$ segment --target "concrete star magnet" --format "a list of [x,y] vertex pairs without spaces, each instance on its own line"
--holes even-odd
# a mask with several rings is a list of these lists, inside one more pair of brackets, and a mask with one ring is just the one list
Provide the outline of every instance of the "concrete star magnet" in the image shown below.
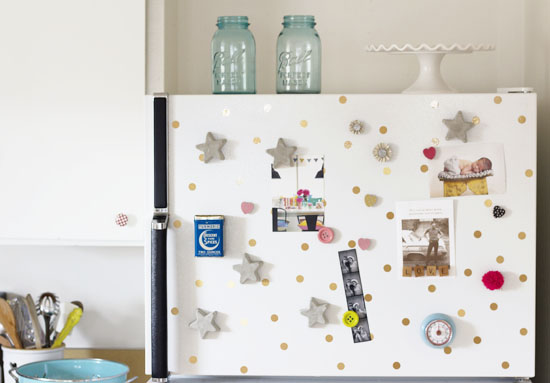
[[208,132],[206,136],[206,139],[204,143],[196,145],[196,148],[204,153],[204,163],[207,163],[214,158],[221,160],[226,159],[221,149],[226,144],[227,140],[225,139],[215,139],[212,133]]
[[465,143],[467,142],[467,131],[474,127],[474,123],[465,121],[462,112],[458,111],[454,118],[455,119],[443,119],[442,122],[448,127],[448,132],[446,136],[446,140],[450,140],[454,138],[457,138],[461,140]]
[[279,138],[277,144],[276,148],[267,149],[267,153],[273,157],[273,168],[276,169],[282,166],[293,166],[293,156],[297,149],[295,146],[287,146],[282,138]]
[[189,324],[190,328],[198,330],[200,335],[201,339],[204,339],[209,332],[217,332],[220,330],[215,321],[215,316],[216,318],[217,313],[216,311],[210,312],[198,308],[196,311],[196,319]]
[[324,314],[328,307],[328,303],[319,303],[316,298],[312,297],[310,301],[309,309],[304,309],[300,310],[300,313],[308,318],[308,323],[309,327],[313,327],[316,324],[325,324],[326,320]]
[[254,282],[258,282],[260,279],[258,272],[259,267],[262,265],[262,261],[252,261],[249,254],[245,253],[241,264],[235,265],[233,267],[234,270],[240,273],[240,283],[244,284],[248,281]]

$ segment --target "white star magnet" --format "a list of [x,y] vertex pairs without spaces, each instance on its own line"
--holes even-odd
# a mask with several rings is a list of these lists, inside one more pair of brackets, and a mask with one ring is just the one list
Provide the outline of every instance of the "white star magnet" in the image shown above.
[[454,138],[457,138],[461,140],[465,143],[467,142],[467,131],[474,127],[474,123],[465,121],[462,112],[458,111],[454,118],[455,119],[442,119],[443,123],[447,126],[448,132],[446,136],[446,140],[450,140]]
[[279,138],[277,144],[275,148],[268,149],[266,150],[269,155],[273,156],[273,168],[276,169],[282,166],[293,166],[293,156],[297,149],[295,146],[287,146],[282,138]]
[[215,321],[215,318],[217,313],[216,311],[210,312],[197,308],[196,313],[196,319],[189,324],[190,328],[198,330],[200,335],[201,339],[205,338],[208,332],[217,332],[220,330]]
[[262,263],[261,261],[252,261],[249,254],[245,253],[241,264],[235,265],[233,267],[234,270],[240,273],[240,283],[244,284],[248,281],[255,282],[259,282],[260,278],[258,274],[258,270]]
[[317,299],[312,297],[310,301],[309,309],[304,309],[300,310],[300,313],[308,318],[308,323],[309,327],[313,327],[316,324],[325,324],[326,322],[324,314],[328,307],[328,303],[318,303]]
[[215,139],[213,134],[209,131],[206,136],[206,139],[204,143],[196,145],[196,148],[204,153],[204,163],[207,163],[214,158],[221,160],[226,159],[221,149],[226,144],[227,140],[225,139]]

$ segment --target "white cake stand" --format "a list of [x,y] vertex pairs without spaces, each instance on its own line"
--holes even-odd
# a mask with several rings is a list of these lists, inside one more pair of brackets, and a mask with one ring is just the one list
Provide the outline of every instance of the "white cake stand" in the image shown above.
[[418,60],[420,68],[419,74],[416,80],[409,88],[405,89],[402,93],[416,94],[437,93],[450,93],[457,92],[447,85],[441,74],[440,65],[442,60],[445,55],[451,53],[458,54],[471,53],[475,51],[493,51],[496,47],[491,44],[469,44],[463,45],[457,44],[453,44],[449,46],[442,44],[431,46],[427,44],[422,44],[415,46],[408,44],[401,46],[393,44],[387,47],[384,45],[369,45],[365,48],[367,52],[398,54],[415,54]]

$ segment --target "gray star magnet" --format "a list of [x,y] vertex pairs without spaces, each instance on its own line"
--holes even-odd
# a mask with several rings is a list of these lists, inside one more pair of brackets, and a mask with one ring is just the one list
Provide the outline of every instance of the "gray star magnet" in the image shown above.
[[474,123],[465,121],[462,112],[458,111],[454,119],[442,119],[443,123],[447,126],[448,132],[446,136],[446,140],[450,140],[454,138],[457,138],[461,140],[465,143],[467,142],[467,131],[474,127]]
[[259,267],[262,265],[262,261],[252,261],[249,254],[245,253],[241,264],[235,265],[233,267],[234,270],[240,273],[240,283],[244,284],[248,281],[254,282],[258,282],[260,279],[258,272]]
[[217,332],[220,330],[215,321],[215,318],[217,313],[216,311],[210,312],[198,308],[196,311],[196,319],[189,324],[190,328],[198,330],[200,334],[201,339],[204,339],[208,332]]
[[308,323],[309,327],[313,327],[317,323],[321,324],[325,324],[326,322],[324,314],[328,307],[328,303],[319,303],[316,298],[312,297],[310,301],[309,309],[304,309],[300,310],[300,313],[308,318]]
[[277,144],[276,148],[267,149],[267,153],[273,156],[273,168],[276,169],[282,166],[293,166],[293,156],[297,149],[295,146],[287,146],[282,138],[279,138]]
[[196,145],[196,148],[204,153],[204,163],[207,163],[214,158],[221,160],[226,159],[221,149],[226,144],[227,140],[225,139],[215,139],[212,133],[208,132],[206,136],[206,140],[204,143]]

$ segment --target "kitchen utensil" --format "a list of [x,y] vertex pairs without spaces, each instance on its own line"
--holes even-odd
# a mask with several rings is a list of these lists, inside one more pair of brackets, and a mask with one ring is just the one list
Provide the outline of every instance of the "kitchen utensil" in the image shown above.
[[64,359],[64,344],[63,346],[55,349],[47,348],[49,349],[43,348],[39,350],[33,349],[25,349],[3,348],[3,363],[2,365],[5,373],[4,376],[4,383],[14,383],[16,382],[8,373],[10,369],[17,368],[30,363],[52,360]]
[[44,317],[45,329],[45,347],[48,348],[51,346],[51,334],[52,330],[51,326],[52,320],[57,314],[59,312],[59,308],[58,301],[55,295],[51,293],[44,293],[39,297],[39,302],[40,314]]
[[11,348],[12,346],[11,342],[5,337],[2,335],[0,335],[0,344],[2,347],[6,347]]
[[14,314],[8,302],[4,299],[0,297],[0,322],[13,343],[15,348],[19,349],[23,348],[18,336],[16,327]]
[[80,320],[82,315],[83,311],[80,307],[76,307],[69,315],[67,320],[62,330],[57,337],[53,343],[52,348],[55,348],[61,346],[66,337],[69,335],[72,330]]
[[34,333],[30,314],[23,296],[14,293],[8,292],[6,300],[9,304],[15,317],[15,326],[17,330],[17,334],[23,348],[35,347],[34,338]]
[[137,377],[126,380],[129,369],[126,365],[119,363],[106,360],[96,359],[65,359],[63,360],[54,360],[38,362],[27,364],[17,368],[13,368],[8,372],[17,383],[63,382],[67,383],[74,382],[126,383],[134,381]]
[[42,349],[42,330],[39,323],[38,316],[32,295],[28,294],[25,299],[25,302],[29,311],[30,316],[34,335],[34,340],[36,349]]

